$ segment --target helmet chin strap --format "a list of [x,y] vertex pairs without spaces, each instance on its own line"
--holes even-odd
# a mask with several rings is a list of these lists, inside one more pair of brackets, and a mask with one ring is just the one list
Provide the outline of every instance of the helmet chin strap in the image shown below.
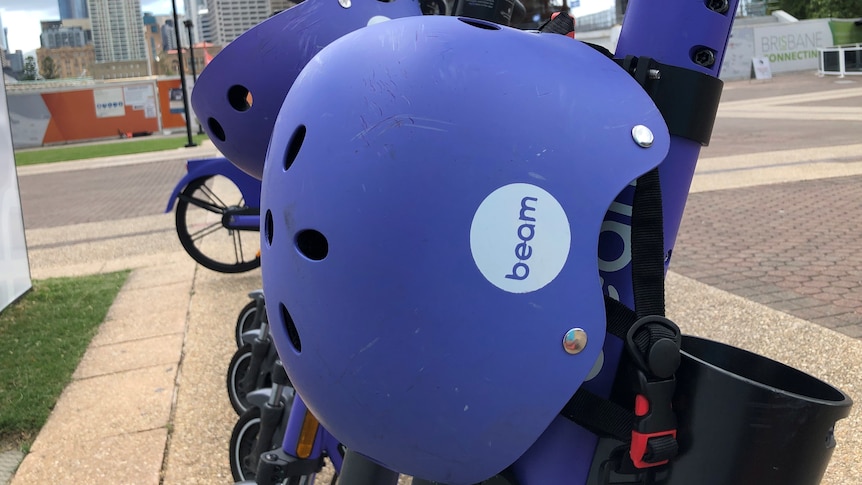
[[632,213],[632,275],[635,310],[606,296],[607,332],[623,340],[626,350],[615,390],[616,396],[609,400],[580,388],[561,411],[561,415],[599,435],[615,439],[627,444],[628,452],[614,472],[628,474],[640,474],[665,465],[678,454],[676,420],[671,403],[675,388],[674,374],[680,363],[681,334],[678,327],[664,316],[665,310],[664,287],[665,261],[661,193],[658,168],[640,176],[636,184]]
[[[680,363],[681,334],[678,326],[666,318],[664,288],[665,264],[671,253],[665,254],[661,191],[658,167],[637,179],[632,210],[632,230],[631,234],[633,310],[616,300],[606,296],[607,333],[622,339],[626,348],[615,384],[613,400],[605,399],[580,388],[560,413],[593,433],[623,442],[629,452],[616,461],[615,473],[628,474],[654,473],[678,454],[676,419],[671,403],[675,389],[674,375]],[[666,122],[670,133],[708,146],[723,84],[720,80],[699,72],[660,63],[653,59],[629,56],[616,62],[634,77],[654,101]]]

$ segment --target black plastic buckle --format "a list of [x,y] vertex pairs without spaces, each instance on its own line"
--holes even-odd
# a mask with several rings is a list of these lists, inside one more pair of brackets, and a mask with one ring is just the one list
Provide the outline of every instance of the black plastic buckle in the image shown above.
[[[641,469],[664,465],[678,452],[676,423],[676,418],[672,408],[672,400],[675,390],[675,380],[673,376],[680,363],[680,354],[681,334],[677,325],[662,316],[647,316],[638,320],[627,333],[626,347],[635,365],[634,387],[635,391],[635,414],[630,451],[631,460],[636,468]],[[645,351],[638,347],[634,338],[640,332],[650,332],[649,325],[660,338],[654,340]]]
[[612,451],[607,460],[605,460],[599,465],[598,478],[600,485],[651,485],[662,481],[667,478],[667,470],[657,469],[653,468],[647,469],[640,469],[634,468],[628,453],[628,447],[624,446],[620,446]]
[[[679,327],[672,321],[664,317],[653,315],[639,318],[627,332],[625,343],[629,355],[640,370],[645,373],[656,378],[668,378],[673,376],[679,366],[680,361],[681,333]],[[636,345],[636,336],[642,331],[649,331],[649,327],[661,327],[662,333],[671,337],[664,337],[653,343],[645,352]]]
[[279,448],[266,452],[261,455],[255,479],[255,483],[259,485],[274,485],[282,483],[286,479],[292,477],[302,477],[311,475],[320,471],[325,463],[323,457],[312,459],[300,459],[286,454],[280,447]]

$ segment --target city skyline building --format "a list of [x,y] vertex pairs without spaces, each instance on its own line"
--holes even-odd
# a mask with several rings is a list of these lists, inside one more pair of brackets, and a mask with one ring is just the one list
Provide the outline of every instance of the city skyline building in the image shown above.
[[184,0],[184,4],[185,18],[192,22],[192,38],[198,43],[204,39],[203,32],[203,24],[202,20],[208,12],[205,0]]
[[212,29],[211,39],[206,39],[216,44],[224,46],[252,27],[267,19],[272,13],[271,0],[206,0],[208,20]]
[[176,49],[176,44],[175,29],[174,24],[172,19],[168,19],[160,27],[162,51],[166,51]]
[[161,34],[160,30],[159,19],[150,12],[144,12],[144,34],[147,51],[148,61],[149,65],[148,72],[156,75],[160,74],[158,66],[158,62],[163,51]]
[[95,59],[93,44],[79,46],[63,46],[55,48],[41,48],[36,50],[36,58],[39,66],[45,66],[45,59],[49,57],[53,60],[54,72],[57,78],[74,78],[88,76],[92,75],[92,71]]
[[[174,31],[174,24],[172,18],[167,18],[162,24],[160,28],[161,38],[161,51],[177,50],[176,41],[176,35]],[[180,27],[180,40],[184,47],[187,47],[189,43],[188,34],[186,30],[182,25],[183,17],[179,16],[178,18],[181,24]]]
[[85,34],[87,44],[92,44],[92,29],[91,22],[89,18],[83,18],[81,19],[63,19],[61,22],[61,26],[64,28],[79,28],[83,30]]
[[215,43],[215,30],[211,16],[208,15],[208,11],[204,10],[199,16],[199,21],[201,25],[201,37],[194,39],[200,43],[201,41],[206,42]]
[[62,27],[62,20],[40,20],[40,32],[44,32],[51,29],[58,29]]
[[63,47],[82,47],[88,44],[86,32],[81,27],[74,27],[72,28],[60,26],[55,28],[43,29],[40,38],[42,48],[51,49],[57,49]]
[[271,10],[272,10],[271,14],[276,14],[288,9],[292,7],[297,5],[297,2],[290,0],[271,0]]
[[58,0],[58,4],[61,20],[87,18],[89,17],[87,0]]
[[14,72],[19,72],[23,71],[24,65],[24,59],[23,52],[19,49],[14,52],[7,50],[6,53],[6,58],[10,65],[11,70]]
[[92,32],[96,63],[145,60],[147,59],[144,37],[144,26],[140,0],[88,0],[88,7],[92,28]]
[[[51,78],[73,78],[85,76],[89,74],[95,61],[94,50],[90,20],[86,18],[74,18],[58,20],[42,20],[40,37],[41,47],[36,50],[36,59],[42,76],[51,76]],[[51,62],[51,73],[43,71],[49,58]]]

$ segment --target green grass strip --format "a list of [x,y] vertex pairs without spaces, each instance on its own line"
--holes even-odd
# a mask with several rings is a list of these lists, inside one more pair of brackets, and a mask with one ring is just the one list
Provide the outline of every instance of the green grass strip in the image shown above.
[[129,270],[113,273],[71,278],[58,278],[34,281],[32,291],[0,313],[0,441],[6,448],[11,444],[26,450],[45,422],[64,388],[69,382],[85,351],[104,319],[110,306],[127,278]]
[[[188,137],[156,137],[138,140],[135,139],[113,142],[77,145],[54,148],[43,148],[19,151],[15,153],[16,166],[21,166],[45,163],[86,159],[167,150],[183,147],[188,143]],[[207,139],[207,135],[194,135],[193,139],[197,145]]]

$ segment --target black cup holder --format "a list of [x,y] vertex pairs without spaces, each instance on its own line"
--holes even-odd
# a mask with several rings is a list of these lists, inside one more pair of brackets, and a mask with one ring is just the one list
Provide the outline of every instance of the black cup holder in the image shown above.
[[588,483],[645,483],[661,485],[816,485],[820,483],[836,444],[833,434],[835,423],[849,414],[853,401],[842,391],[806,373],[759,355],[721,343],[693,336],[683,336],[681,364],[675,375],[676,383],[673,406],[677,419],[679,455],[666,466],[631,475],[635,470],[624,465],[628,451],[624,443],[608,438],[600,438]]
[[724,344],[692,336],[682,336],[682,362],[676,375],[678,388],[673,402],[678,418],[680,454],[670,468],[667,484],[731,485],[764,484],[799,485],[817,485],[821,480],[835,445],[833,430],[836,421],[848,415],[853,401],[842,391],[810,375],[762,356]]

